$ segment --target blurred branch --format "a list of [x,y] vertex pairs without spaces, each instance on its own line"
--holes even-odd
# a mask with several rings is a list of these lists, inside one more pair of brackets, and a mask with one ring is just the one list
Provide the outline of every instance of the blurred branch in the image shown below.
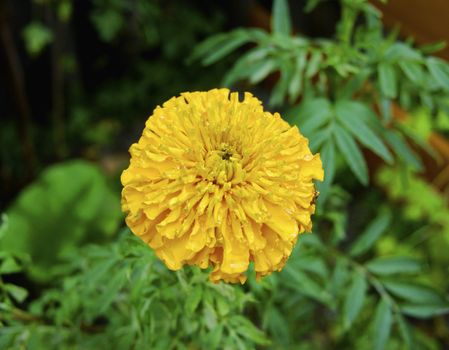
[[51,7],[47,6],[46,9],[46,14],[53,30],[54,36],[53,42],[51,48],[52,81],[52,109],[51,113],[53,138],[55,155],[60,159],[64,157],[66,153],[64,118],[64,74],[61,65],[61,56],[62,48],[61,37],[64,33],[63,25],[54,13],[52,12]]
[[5,70],[10,79],[11,87],[10,91],[16,103],[18,118],[17,126],[20,139],[24,162],[28,179],[31,179],[35,173],[36,163],[36,155],[30,129],[31,122],[30,111],[28,100],[26,94],[23,70],[21,66],[19,57],[7,19],[7,8],[5,0],[0,0],[0,45],[3,46],[6,62]]

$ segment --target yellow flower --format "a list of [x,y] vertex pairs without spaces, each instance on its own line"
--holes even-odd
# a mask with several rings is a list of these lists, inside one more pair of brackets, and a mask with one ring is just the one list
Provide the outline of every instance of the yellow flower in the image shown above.
[[126,222],[132,231],[150,246],[169,269],[178,270],[186,264],[204,268],[214,266],[210,276],[211,281],[246,282],[244,274],[252,261],[258,278],[282,269],[292,250],[300,233],[311,230],[311,216],[316,208],[313,202],[316,194],[313,179],[323,180],[323,170],[319,155],[312,155],[306,138],[300,134],[297,127],[291,127],[276,113],[265,112],[260,101],[247,92],[241,102],[237,93],[230,93],[228,89],[216,89],[206,92],[187,92],[171,99],[156,109],[147,121],[141,139],[130,147],[131,158],[130,165],[122,174],[122,209],[127,213]]

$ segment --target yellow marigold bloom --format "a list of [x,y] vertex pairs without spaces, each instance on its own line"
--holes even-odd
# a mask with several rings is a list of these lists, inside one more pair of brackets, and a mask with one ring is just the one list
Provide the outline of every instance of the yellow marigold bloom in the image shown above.
[[291,127],[276,113],[265,112],[260,101],[249,93],[245,93],[243,101],[239,101],[238,94],[225,89],[215,89],[207,92],[187,92],[171,99],[156,109],[147,121],[142,137],[130,149],[131,157],[130,166],[122,173],[122,209],[127,213],[126,222],[132,231],[150,246],[171,270],[177,270],[188,264],[206,268],[212,264],[211,281],[246,282],[244,274],[252,261],[258,278],[282,269],[292,250],[300,233],[311,230],[311,216],[314,212],[315,189],[313,179],[323,180],[323,170],[319,155],[312,155],[306,138],[301,135],[297,127]]

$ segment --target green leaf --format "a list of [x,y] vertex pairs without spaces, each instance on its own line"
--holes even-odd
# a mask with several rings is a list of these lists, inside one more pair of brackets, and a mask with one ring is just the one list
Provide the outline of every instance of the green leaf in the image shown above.
[[412,303],[429,304],[434,304],[443,303],[443,300],[439,294],[434,290],[428,287],[421,285],[412,283],[392,281],[382,281],[383,285],[393,294],[398,297]]
[[239,59],[238,59],[229,71],[225,75],[222,82],[223,86],[229,86],[237,81],[238,81],[247,77],[253,63],[249,58],[249,54],[252,52],[248,52],[248,53],[244,55]]
[[447,303],[444,304],[440,303],[438,304],[406,304],[401,306],[401,310],[404,314],[412,317],[425,319],[440,315],[444,315],[449,313],[449,304]]
[[380,110],[383,122],[386,124],[386,123],[390,123],[392,118],[392,107],[391,100],[387,98],[383,97],[381,97],[379,102],[380,106]]
[[405,162],[411,166],[417,171],[421,171],[423,168],[421,161],[417,157],[404,140],[402,136],[397,132],[393,130],[385,130],[385,137],[388,142],[392,147],[395,153]]
[[261,330],[260,330],[246,318],[240,315],[237,315],[230,318],[229,322],[235,329],[239,334],[246,338],[251,340],[257,344],[262,345],[269,345],[270,343],[269,339],[265,335]]
[[64,0],[60,1],[57,8],[58,18],[63,22],[67,22],[71,17],[73,10],[73,6],[70,0]]
[[398,62],[398,63],[400,67],[409,80],[416,84],[420,85],[423,83],[424,79],[424,72],[422,68],[419,63],[411,61],[406,60],[402,60]]
[[[335,91],[338,100],[343,100],[350,101],[354,94],[362,88],[366,83],[368,79],[370,73],[368,69],[366,69],[361,71],[356,75],[352,77],[340,88]],[[355,102],[354,100],[350,102]]]
[[320,153],[321,158],[324,170],[325,178],[325,182],[330,183],[328,184],[332,183],[334,177],[335,171],[335,147],[334,143],[332,139],[329,139],[324,145]]
[[8,217],[5,213],[3,213],[1,214],[0,233],[0,241],[6,233],[8,229],[9,222]]
[[392,256],[388,257],[379,257],[374,259],[370,261],[366,264],[366,268],[371,272],[377,275],[389,275],[403,273],[418,273],[421,269],[421,264],[414,259],[406,257],[401,257]]
[[390,305],[384,298],[378,305],[375,312],[374,323],[373,345],[374,350],[381,350],[386,348],[386,345],[390,336],[392,324],[392,313]]
[[202,297],[202,290],[200,287],[196,287],[191,290],[188,295],[185,302],[185,306],[186,310],[189,314],[193,314],[193,313],[197,308],[201,301]]
[[[327,127],[321,129],[314,133],[310,135],[306,135],[309,137],[309,146],[310,148],[314,153],[319,151],[320,146],[327,140],[331,137],[332,133],[331,131],[331,127]],[[328,176],[326,173],[325,175],[326,179]]]
[[285,98],[292,76],[293,67],[289,61],[285,61],[278,64],[282,67],[281,72],[281,76],[279,80],[272,91],[269,103],[270,106],[277,106],[282,104]]
[[422,52],[425,54],[432,54],[439,51],[443,50],[447,45],[445,41],[440,41],[433,43],[424,45],[419,48],[421,52]]
[[369,250],[385,231],[389,226],[391,222],[391,213],[388,211],[381,211],[379,214],[370,224],[365,230],[357,239],[352,246],[350,250],[350,255],[355,257],[359,256]]
[[307,0],[306,7],[305,5],[304,11],[305,13],[309,13],[313,11],[318,5],[321,1],[322,0]]
[[404,318],[400,313],[395,313],[396,318],[398,323],[398,326],[401,337],[403,340],[405,344],[407,349],[412,349],[413,347],[413,341],[412,334],[410,330],[410,327],[407,322]]
[[331,104],[327,99],[323,98],[316,98],[314,99],[309,99],[303,102],[297,112],[290,120],[292,123],[296,124],[301,131],[304,135],[309,136],[316,130],[320,128],[331,120],[332,114]]
[[13,284],[4,284],[3,287],[8,294],[15,300],[19,303],[21,303],[25,300],[28,295],[28,291],[25,289],[21,287],[17,286]]
[[118,34],[125,24],[126,24],[125,19],[121,12],[111,6],[110,8],[105,8],[105,11],[94,11],[91,16],[91,20],[92,20],[96,28],[101,39],[105,42],[110,42],[117,37]]
[[311,78],[317,73],[318,73],[319,67],[322,61],[323,57],[321,52],[317,50],[313,51],[312,50],[311,56],[306,66],[305,77],[310,79]]
[[274,34],[289,35],[291,34],[292,30],[290,14],[288,6],[288,0],[274,0],[273,6],[272,19],[271,27]]
[[362,308],[365,298],[367,289],[367,285],[366,280],[364,276],[357,272],[353,275],[353,281],[346,294],[343,313],[344,327],[347,331],[360,312]]
[[41,53],[46,46],[52,42],[53,38],[53,34],[49,28],[38,22],[32,22],[27,25],[23,31],[23,36],[25,43],[26,48],[29,54],[36,56]]
[[1,262],[0,267],[0,275],[3,274],[7,274],[20,272],[22,269],[22,268],[11,255]]
[[207,302],[205,302],[204,305],[203,312],[203,316],[205,323],[205,324],[210,331],[216,327],[217,327],[217,315],[213,307]]
[[250,38],[242,33],[241,35],[237,35],[240,33],[236,33],[232,36],[228,36],[228,38],[217,47],[214,48],[214,50],[210,50],[205,56],[202,60],[202,64],[207,66],[212,64],[218,61],[226,56],[250,40]]
[[431,57],[427,59],[427,66],[433,78],[438,82],[439,86],[447,91],[449,91],[449,68],[447,63],[442,60],[432,57]]
[[223,324],[222,326],[221,324],[217,326],[211,331],[206,334],[206,340],[209,348],[212,350],[218,349],[223,335]]
[[360,150],[353,138],[345,129],[337,125],[335,125],[333,130],[336,142],[339,149],[345,159],[347,164],[362,184],[367,185],[368,183],[368,171],[366,163]]
[[387,163],[391,164],[393,161],[391,154],[382,141],[369,127],[360,116],[353,113],[351,114],[352,108],[345,108],[349,104],[342,101],[337,101],[335,111],[338,121],[358,139],[360,143],[361,143],[384,159]]
[[383,59],[390,62],[394,61],[398,62],[405,61],[418,61],[422,59],[421,53],[417,50],[411,47],[407,44],[399,41],[396,41],[388,48],[384,55]]
[[97,167],[87,162],[81,161],[69,161],[51,167],[43,171],[38,179],[22,191],[16,200],[7,211],[9,220],[8,229],[0,243],[0,250],[16,253],[25,253],[31,256],[33,263],[30,267],[32,276],[37,279],[44,280],[53,278],[48,270],[53,267],[57,261],[66,256],[74,246],[78,245],[87,240],[102,239],[115,233],[122,218],[119,200],[114,192],[110,189],[106,179]]
[[250,83],[252,84],[256,84],[258,83],[264,79],[275,69],[277,65],[275,60],[270,58],[266,59],[267,60],[257,62],[253,65],[249,79]]
[[396,98],[397,94],[397,84],[396,73],[392,65],[384,62],[379,64],[378,69],[378,76],[380,87],[381,92],[387,97],[392,98]]
[[295,64],[294,69],[293,76],[289,85],[288,91],[290,96],[290,102],[294,102],[301,92],[302,91],[303,79],[304,70],[306,65],[307,59],[307,51],[303,50],[298,55],[295,60]]
[[292,265],[287,265],[282,273],[287,275],[288,280],[288,284],[296,291],[301,294],[309,297],[322,303],[326,305],[331,305],[332,299],[329,293],[325,289],[312,279],[305,273],[296,268],[292,267]]

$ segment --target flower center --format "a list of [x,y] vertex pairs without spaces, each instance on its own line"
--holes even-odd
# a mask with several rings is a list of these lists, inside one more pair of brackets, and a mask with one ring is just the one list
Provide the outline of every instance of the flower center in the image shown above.
[[217,149],[208,153],[205,160],[206,174],[207,172],[206,178],[210,181],[215,183],[215,184],[228,186],[239,183],[243,180],[245,173],[242,167],[241,157],[232,146],[222,143]]
[[225,145],[221,150],[221,156],[222,160],[226,160],[227,161],[231,160],[232,155],[233,157],[233,152],[229,146]]

